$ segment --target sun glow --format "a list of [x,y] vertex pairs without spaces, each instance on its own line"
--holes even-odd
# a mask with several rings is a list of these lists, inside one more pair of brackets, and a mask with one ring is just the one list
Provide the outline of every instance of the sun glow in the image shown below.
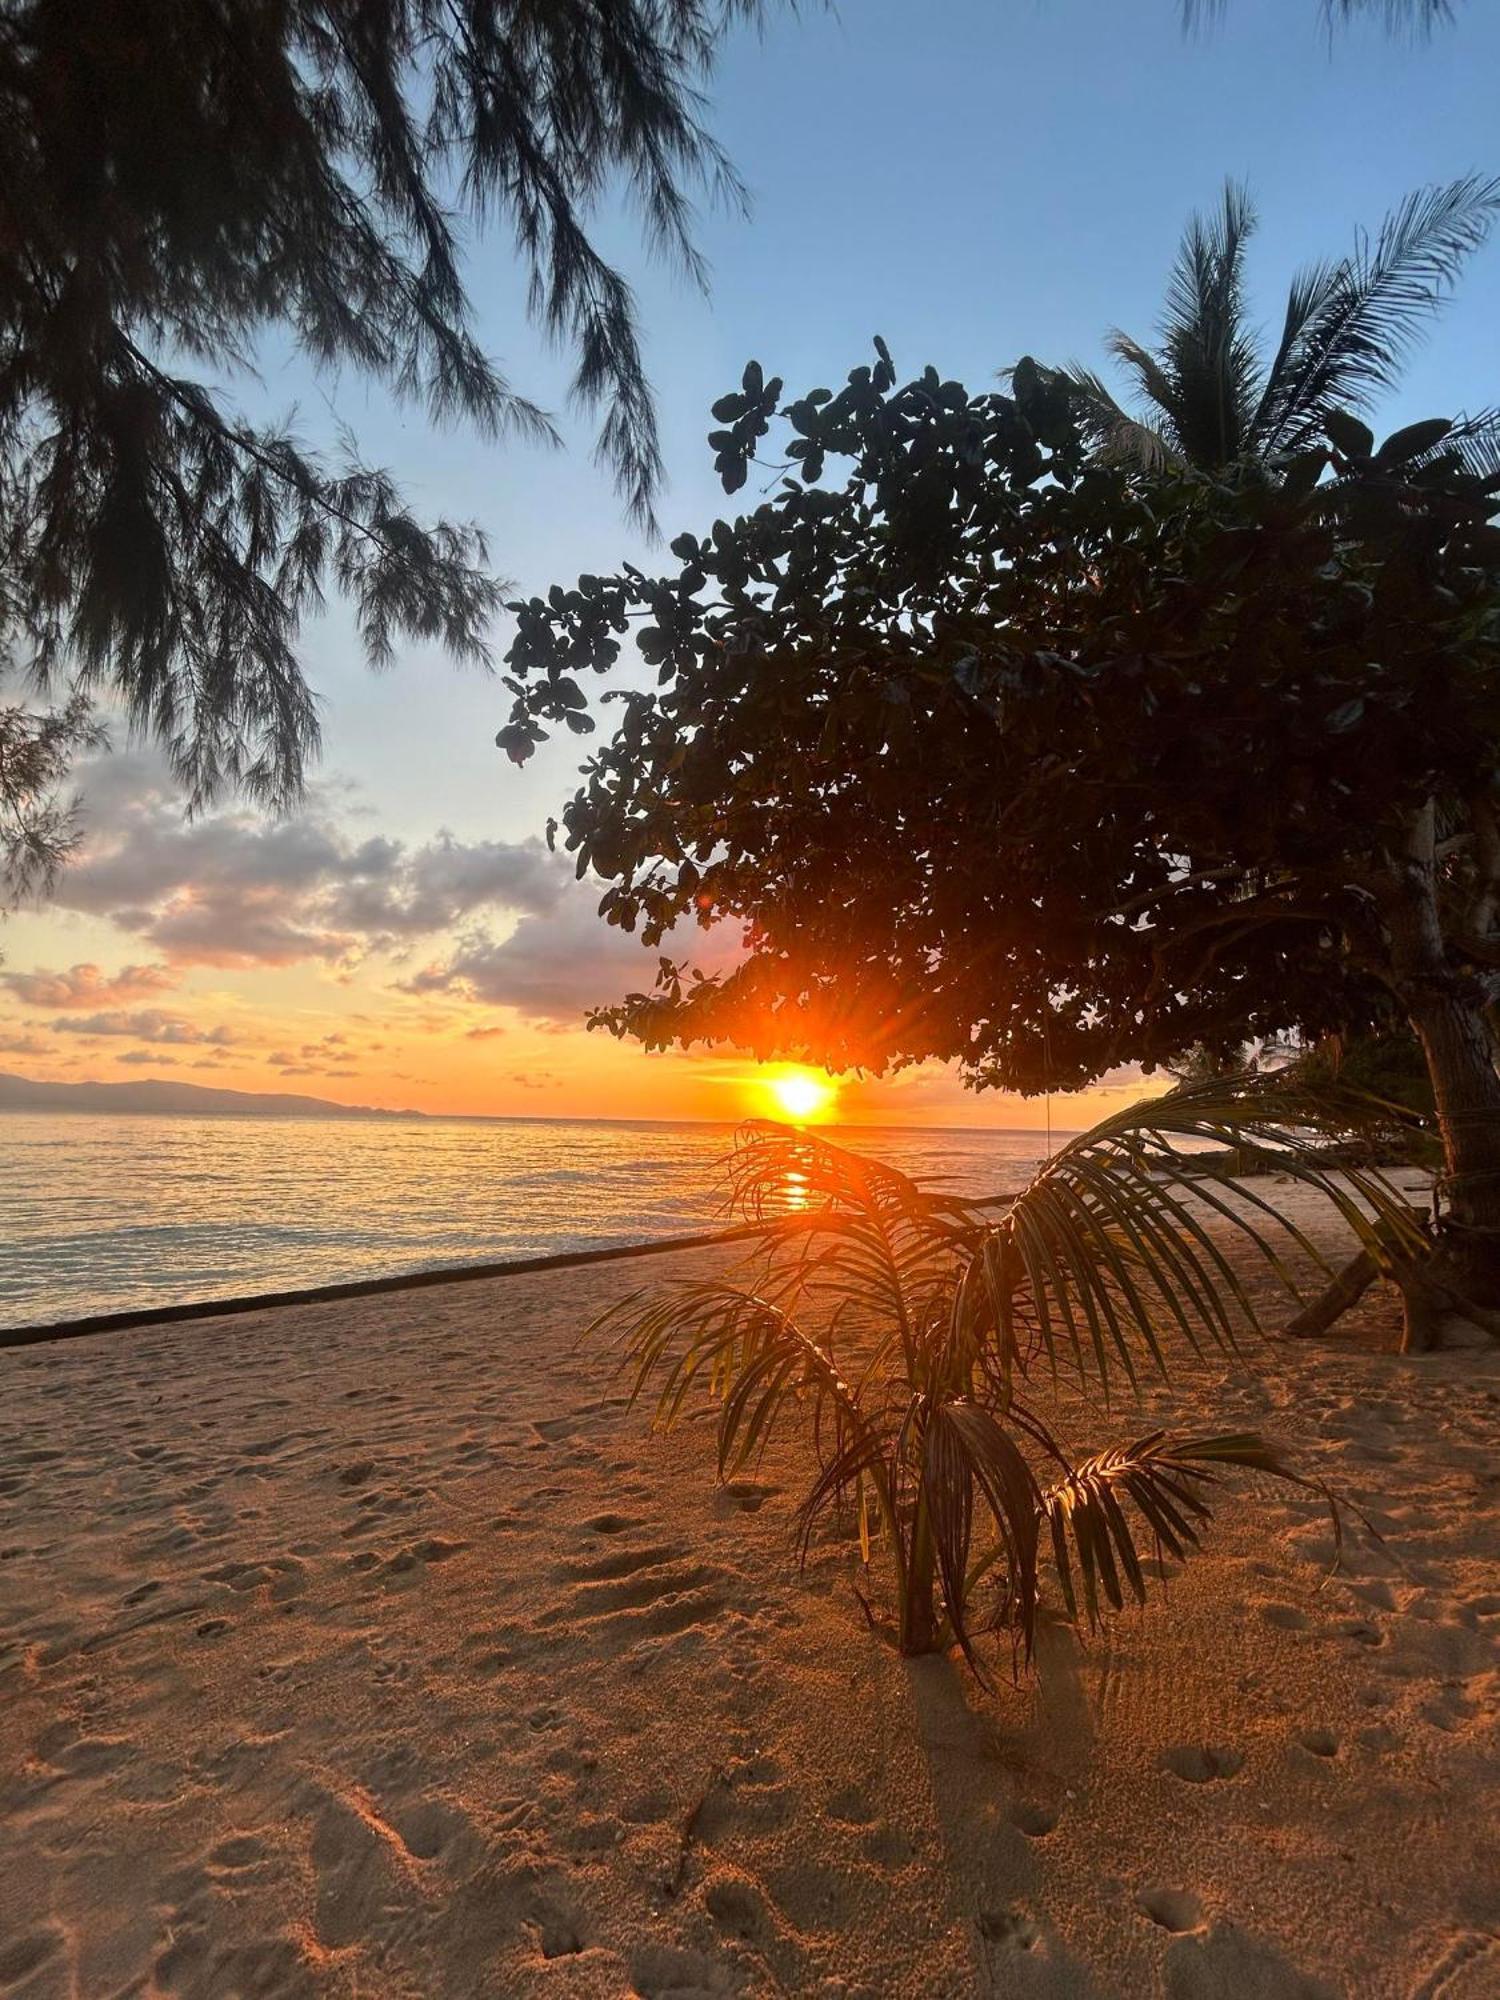
[[765,1079],[761,1086],[778,1116],[796,1124],[816,1123],[829,1115],[836,1101],[837,1087],[831,1080],[810,1069],[789,1068],[775,1076]]

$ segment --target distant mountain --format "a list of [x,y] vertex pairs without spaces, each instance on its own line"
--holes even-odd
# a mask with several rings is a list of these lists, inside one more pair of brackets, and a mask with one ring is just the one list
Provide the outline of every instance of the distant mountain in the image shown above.
[[45,1082],[0,1072],[0,1111],[66,1111],[103,1113],[348,1118],[396,1117],[416,1120],[428,1115],[415,1110],[385,1111],[377,1107],[349,1106],[312,1096],[289,1093],[261,1093],[200,1086],[164,1079],[117,1082],[86,1081],[75,1083]]

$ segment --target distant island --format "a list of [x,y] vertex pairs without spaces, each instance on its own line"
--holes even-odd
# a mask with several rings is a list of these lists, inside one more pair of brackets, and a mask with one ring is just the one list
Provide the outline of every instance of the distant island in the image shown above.
[[389,1111],[377,1107],[345,1105],[313,1096],[291,1093],[237,1091],[163,1079],[114,1082],[90,1081],[67,1083],[41,1081],[0,1072],[0,1111],[47,1111],[140,1114],[278,1116],[363,1119],[385,1117],[422,1120],[426,1113],[408,1109]]

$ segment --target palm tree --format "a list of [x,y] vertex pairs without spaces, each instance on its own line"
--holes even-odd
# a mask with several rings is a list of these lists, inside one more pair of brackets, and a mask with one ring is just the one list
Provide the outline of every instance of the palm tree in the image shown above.
[[1171,1326],[1191,1348],[1230,1350],[1257,1324],[1252,1299],[1209,1223],[1250,1245],[1296,1297],[1277,1232],[1321,1265],[1312,1243],[1264,1198],[1182,1144],[1236,1149],[1325,1197],[1377,1261],[1415,1240],[1420,1220],[1380,1172],[1355,1166],[1332,1177],[1316,1142],[1391,1116],[1391,1108],[1327,1081],[1312,1086],[1295,1070],[1212,1078],[1117,1114],[1065,1146],[1005,1208],[925,1191],[893,1169],[806,1132],[768,1124],[748,1126],[730,1161],[732,1200],[756,1243],[754,1282],[691,1280],[631,1295],[603,1313],[591,1329],[614,1336],[636,1397],[651,1394],[658,1428],[669,1428],[704,1393],[718,1403],[717,1471],[732,1477],[784,1426],[801,1424],[815,1460],[798,1519],[802,1551],[825,1514],[844,1507],[853,1516],[866,1566],[879,1553],[894,1581],[893,1638],[909,1654],[960,1646],[977,1673],[976,1637],[1002,1630],[1025,1661],[1031,1654],[1048,1569],[1067,1615],[1089,1624],[1147,1592],[1142,1552],[1185,1558],[1211,1514],[1207,1490],[1231,1467],[1315,1486],[1258,1434],[1176,1435],[1160,1430],[1075,1458],[1028,1397],[1038,1373],[1096,1402],[1147,1370],[1168,1374],[1161,1329]]
[[[1386,218],[1373,242],[1361,232],[1352,253],[1308,267],[1292,280],[1276,350],[1267,354],[1248,316],[1244,282],[1245,254],[1258,219],[1245,187],[1227,181],[1216,213],[1192,217],[1171,275],[1158,346],[1154,350],[1117,329],[1109,335],[1108,349],[1132,378],[1140,400],[1134,410],[1122,405],[1098,373],[1076,366],[1060,371],[1082,397],[1102,451],[1152,467],[1179,464],[1215,470],[1243,461],[1284,459],[1322,443],[1330,417],[1365,408],[1394,384],[1413,345],[1446,298],[1466,259],[1484,244],[1500,208],[1500,177],[1471,176],[1411,194]],[[1493,411],[1461,423],[1443,442],[1488,472],[1500,438],[1500,417]]]

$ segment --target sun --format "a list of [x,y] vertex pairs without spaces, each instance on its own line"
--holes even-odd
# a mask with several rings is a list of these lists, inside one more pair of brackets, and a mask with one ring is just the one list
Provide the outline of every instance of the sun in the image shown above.
[[796,1124],[814,1122],[826,1115],[836,1100],[836,1085],[827,1078],[810,1069],[790,1068],[764,1081],[762,1086],[780,1116]]

